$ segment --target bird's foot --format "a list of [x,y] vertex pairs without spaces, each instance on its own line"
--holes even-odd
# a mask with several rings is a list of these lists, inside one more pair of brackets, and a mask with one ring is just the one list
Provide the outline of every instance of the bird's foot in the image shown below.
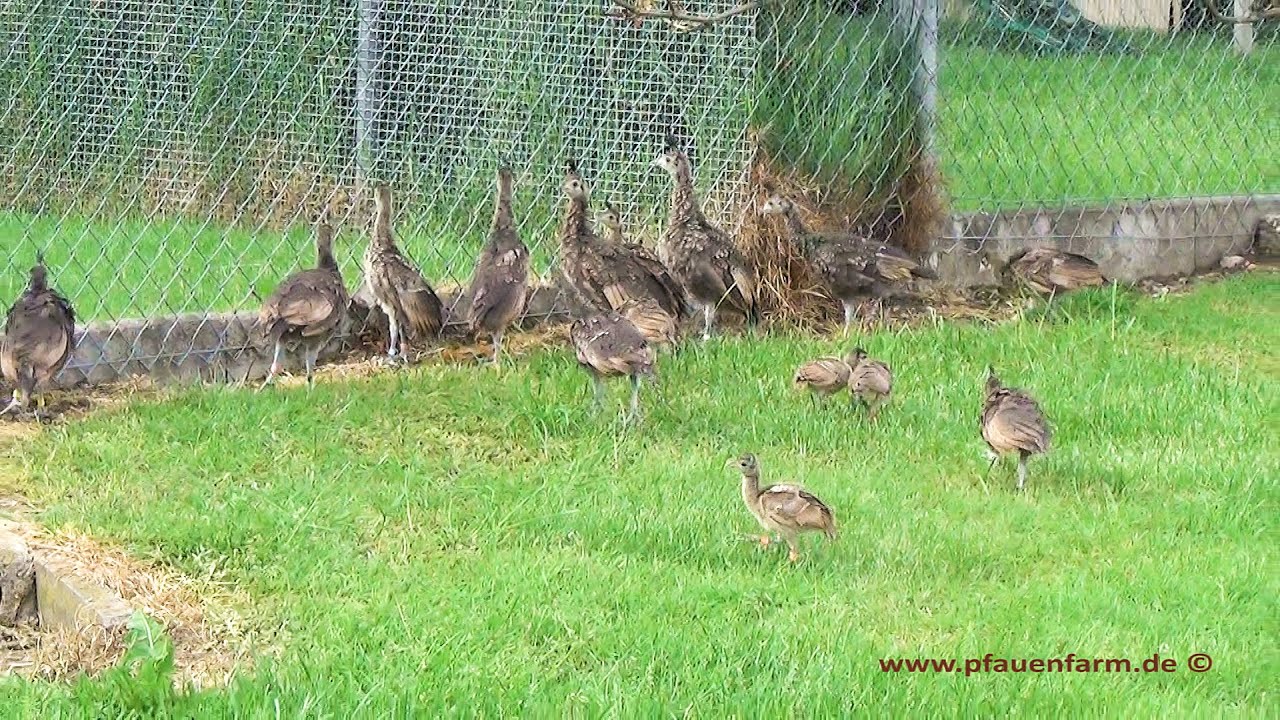
[[762,548],[768,548],[770,544],[771,540],[770,536],[766,535],[759,536],[759,542]]
[[791,549],[789,553],[789,561],[792,563],[798,563],[800,556],[797,550]]
[[0,410],[0,416],[6,415],[12,412],[15,414],[21,410],[22,404],[17,398],[13,398],[3,410]]

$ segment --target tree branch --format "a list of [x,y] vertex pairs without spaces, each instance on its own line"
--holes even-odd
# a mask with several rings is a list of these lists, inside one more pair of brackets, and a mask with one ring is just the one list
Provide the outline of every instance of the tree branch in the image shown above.
[[1280,19],[1280,7],[1272,5],[1262,10],[1263,2],[1256,2],[1252,10],[1253,14],[1248,14],[1241,16],[1227,16],[1218,8],[1216,0],[1200,0],[1203,6],[1214,19],[1226,24],[1250,24],[1272,19]]
[[689,14],[684,8],[681,0],[666,0],[667,10],[642,9],[636,0],[613,0],[614,7],[604,13],[606,17],[611,17],[626,20],[637,26],[647,19],[661,20],[666,22],[679,32],[687,32],[703,30],[759,8],[763,4],[761,0],[749,0],[720,13],[702,16]]

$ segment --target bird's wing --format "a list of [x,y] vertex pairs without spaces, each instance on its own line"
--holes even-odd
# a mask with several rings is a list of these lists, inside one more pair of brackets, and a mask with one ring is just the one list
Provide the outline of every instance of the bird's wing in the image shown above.
[[826,526],[821,520],[824,516],[832,515],[830,509],[817,497],[799,485],[781,484],[766,488],[761,494],[761,507],[768,518],[774,522],[785,527],[797,528],[818,528]]
[[40,371],[56,371],[66,362],[70,354],[74,337],[74,323],[69,314],[69,308],[61,297],[49,292],[26,298],[15,304],[7,320],[5,338],[11,367],[15,373],[22,365],[29,365]]
[[920,267],[919,263],[902,251],[895,247],[886,243],[879,243],[875,249],[872,259],[875,271],[882,279],[897,282],[909,280],[915,270]]
[[792,381],[797,384],[808,384],[820,387],[830,387],[843,385],[848,380],[850,371],[848,365],[840,358],[827,357],[806,362],[798,367]]
[[983,436],[993,448],[1000,452],[1009,452],[1016,450],[1037,453],[1049,450],[1050,432],[1047,421],[1035,401],[1024,394],[1003,390],[994,397],[992,411],[987,415],[983,427]]
[[854,369],[851,384],[855,392],[872,392],[882,395],[890,394],[892,381],[892,375],[888,367],[884,362],[869,360],[861,363]]
[[1047,276],[1050,283],[1064,289],[1076,289],[1084,287],[1101,286],[1105,281],[1096,263],[1089,259],[1079,255],[1062,253],[1053,258],[1048,267]]

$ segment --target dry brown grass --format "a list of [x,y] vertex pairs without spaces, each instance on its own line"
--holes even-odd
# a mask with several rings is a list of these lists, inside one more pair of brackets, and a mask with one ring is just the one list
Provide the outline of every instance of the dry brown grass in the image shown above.
[[[24,538],[34,553],[71,569],[85,579],[115,592],[133,607],[161,623],[174,644],[176,670],[175,681],[187,686],[208,687],[226,684],[234,673],[251,667],[248,629],[233,607],[247,607],[248,601],[210,578],[192,579],[172,570],[131,557],[122,550],[75,530],[50,531],[27,519],[0,521],[0,525]],[[83,673],[93,676],[117,664],[125,649],[125,629],[108,630],[94,627],[79,631],[37,631],[31,628],[10,629],[0,637],[0,670],[51,680],[66,680]]]

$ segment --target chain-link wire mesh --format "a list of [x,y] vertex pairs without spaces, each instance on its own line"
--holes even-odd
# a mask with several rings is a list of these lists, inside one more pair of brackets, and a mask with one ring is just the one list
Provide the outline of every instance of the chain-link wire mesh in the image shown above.
[[1200,0],[1076,0],[943,0],[782,0],[765,1],[443,0],[226,0],[35,0],[0,4],[0,81],[6,90],[0,125],[6,153],[0,161],[0,296],[6,303],[20,292],[37,251],[44,251],[54,281],[88,323],[181,314],[254,310],[285,274],[313,262],[309,225],[320,207],[337,203],[337,251],[349,285],[354,284],[369,225],[369,180],[389,181],[397,191],[397,232],[402,247],[439,289],[465,284],[489,223],[493,169],[502,160],[517,168],[517,220],[543,277],[554,266],[561,168],[573,156],[593,189],[594,205],[608,199],[621,207],[631,233],[652,243],[665,220],[668,180],[648,166],[667,132],[688,144],[707,213],[761,248],[768,229],[750,211],[767,179],[801,194],[820,225],[858,226],[920,250],[946,196],[956,210],[1280,191],[1276,124],[1280,50],[1273,29],[1256,25],[1249,56],[1237,52],[1231,29],[1203,14]]

